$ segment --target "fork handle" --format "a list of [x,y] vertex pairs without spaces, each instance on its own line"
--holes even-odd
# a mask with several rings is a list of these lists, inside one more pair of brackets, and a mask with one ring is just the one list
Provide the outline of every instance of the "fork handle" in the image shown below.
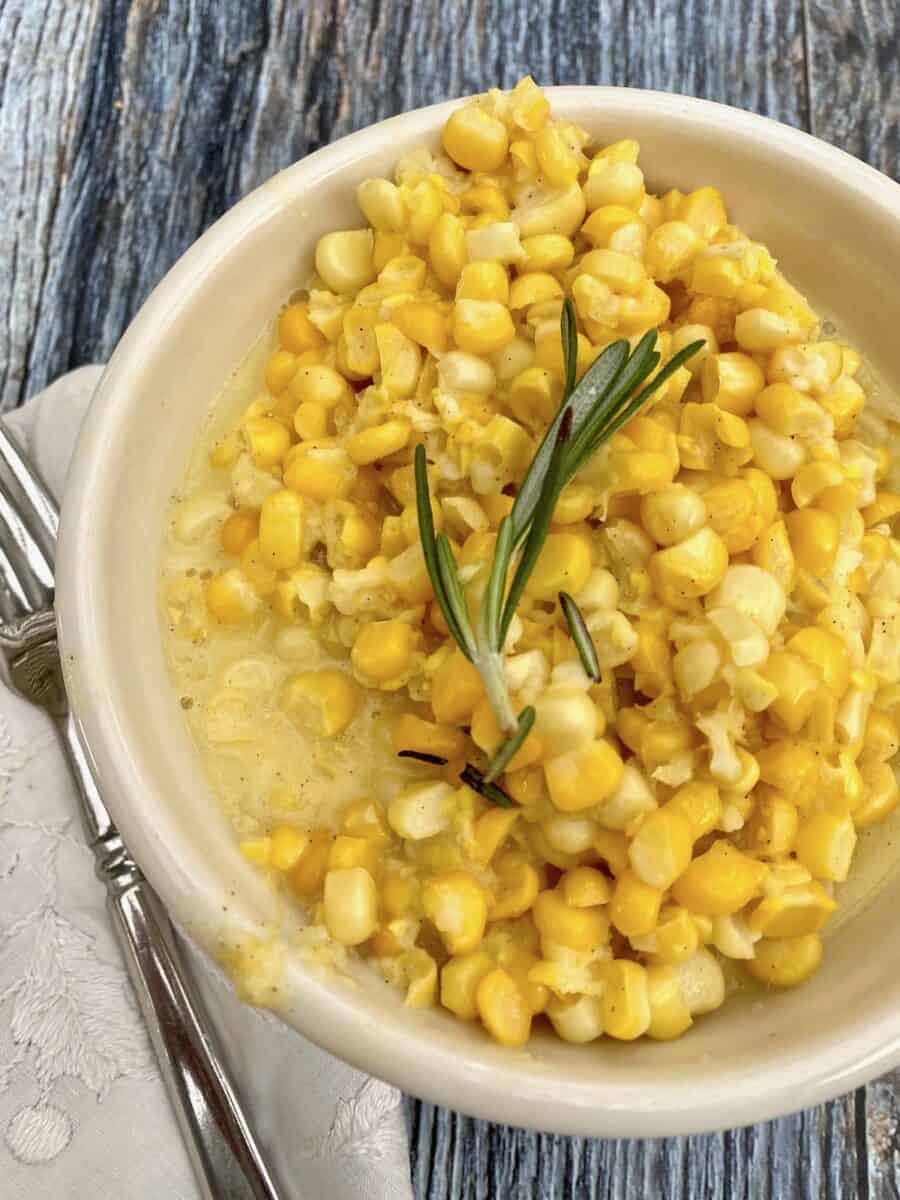
[[171,952],[150,887],[135,867],[133,880],[108,886],[107,905],[125,962],[192,1164],[206,1200],[277,1200],[278,1194],[242,1112],[217,1050],[211,1041],[208,1018],[202,1013],[201,1001]]

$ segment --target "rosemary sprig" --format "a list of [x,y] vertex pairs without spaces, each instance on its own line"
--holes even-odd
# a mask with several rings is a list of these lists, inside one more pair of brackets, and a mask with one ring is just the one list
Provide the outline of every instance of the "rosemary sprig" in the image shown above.
[[496,784],[487,780],[483,772],[468,762],[465,768],[460,774],[460,780],[479,794],[483,796],[502,808],[511,808],[513,804],[512,798],[501,788]]
[[520,713],[517,732],[503,743],[494,756],[484,777],[487,783],[493,782],[498,776],[502,774],[522,745],[533,727],[536,716],[536,712],[533,706],[528,706]]
[[[607,346],[576,385],[577,321],[571,298],[565,298],[561,316],[561,336],[565,367],[565,388],[560,408],[546,431],[520,487],[510,515],[501,522],[488,582],[473,631],[466,599],[447,535],[435,536],[428,485],[426,455],[421,443],[415,450],[415,477],[419,526],[425,563],[440,608],[454,641],[480,672],[489,701],[507,741],[501,746],[486,775],[467,765],[470,778],[480,780],[478,790],[497,789],[492,780],[501,773],[528,733],[521,734],[529,709],[515,717],[503,670],[503,649],[513,616],[545,542],[560,493],[599,448],[638,411],[647,400],[701,345],[700,341],[687,346],[650,379],[659,364],[655,331],[648,331],[633,350],[624,339]],[[582,617],[569,596],[570,605],[561,600],[573,637],[590,675],[597,656]]]
[[560,604],[583,667],[587,675],[595,682],[600,682],[601,674],[595,645],[578,605],[569,593],[561,591],[559,595]]
[[442,766],[448,764],[448,759],[442,756],[413,750],[406,749],[397,752],[397,757],[406,758],[429,764]]

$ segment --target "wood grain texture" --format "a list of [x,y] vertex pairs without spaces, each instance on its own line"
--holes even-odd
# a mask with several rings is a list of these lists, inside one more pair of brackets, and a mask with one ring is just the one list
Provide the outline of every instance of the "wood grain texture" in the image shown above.
[[[893,0],[544,0],[164,0],[0,0],[0,408],[13,407],[70,366],[106,358],[147,293],[188,245],[233,202],[278,169],[342,134],[406,109],[533,75],[542,83],[607,83],[681,91],[741,106],[815,131],[896,177],[900,168],[900,6]],[[534,1135],[449,1113],[411,1099],[407,1103],[413,1176],[418,1200],[740,1200],[900,1200],[900,1080],[899,1075],[819,1109],[745,1130],[669,1141],[619,1142]]]

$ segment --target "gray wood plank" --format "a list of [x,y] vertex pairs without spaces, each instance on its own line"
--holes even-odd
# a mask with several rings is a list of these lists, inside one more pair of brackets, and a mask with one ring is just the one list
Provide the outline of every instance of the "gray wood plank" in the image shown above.
[[849,151],[896,179],[900,176],[900,6],[895,0],[808,0],[807,28],[811,87],[812,130],[819,136]]

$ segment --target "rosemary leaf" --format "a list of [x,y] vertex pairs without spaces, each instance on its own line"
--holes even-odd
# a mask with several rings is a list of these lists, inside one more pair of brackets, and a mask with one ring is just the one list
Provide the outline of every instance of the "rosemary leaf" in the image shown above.
[[482,599],[479,614],[479,625],[489,649],[498,652],[503,648],[500,636],[500,621],[509,564],[513,549],[513,527],[511,519],[507,515],[500,523],[491,571],[487,586]]
[[511,621],[547,536],[561,487],[567,443],[571,433],[573,417],[571,408],[565,410],[557,431],[553,453],[533,515],[525,543],[506,601],[500,626],[500,645],[504,643]]
[[537,505],[540,501],[564,412],[572,411],[573,429],[577,431],[581,423],[614,382],[628,358],[628,342],[621,340],[609,345],[587,371],[571,396],[564,400],[547,430],[531,463],[517,495],[511,514],[513,523],[515,545],[519,544],[526,535]]
[[479,794],[490,800],[501,808],[513,808],[512,798],[495,783],[487,782],[483,773],[477,768],[471,764],[467,763],[465,768],[459,776],[460,780]]
[[559,595],[559,601],[584,669],[587,675],[596,682],[600,682],[601,676],[599,663],[594,643],[578,605],[569,593],[562,591]]
[[502,774],[529,734],[534,724],[536,713],[533,706],[526,706],[519,715],[518,728],[517,732],[505,742],[500,747],[490,762],[488,770],[484,776],[485,783],[492,783],[498,776]]
[[467,602],[458,573],[450,542],[446,534],[442,532],[436,538],[436,548],[439,574],[446,605],[446,609],[442,604],[442,610],[453,635],[463,652],[471,661],[475,660],[477,653],[469,617]]
[[397,753],[397,757],[413,759],[424,763],[442,766],[448,764],[448,759],[438,755],[411,750],[402,750]]
[[415,449],[414,460],[414,471],[416,490],[416,503],[420,538],[426,567],[436,599],[452,636],[468,659],[472,659],[471,647],[458,621],[444,583],[439,561],[428,484],[425,447],[420,443]]
[[574,305],[571,297],[567,296],[564,301],[561,319],[561,340],[566,374],[563,400],[567,401],[575,386],[577,366],[577,325]]

